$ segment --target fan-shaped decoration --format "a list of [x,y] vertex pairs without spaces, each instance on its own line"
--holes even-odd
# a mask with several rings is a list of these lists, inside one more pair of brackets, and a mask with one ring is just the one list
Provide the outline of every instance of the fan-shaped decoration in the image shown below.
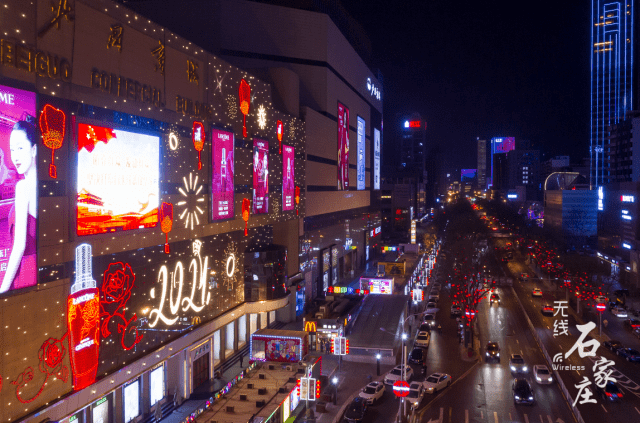
[[294,196],[296,204],[296,215],[299,215],[298,207],[300,200],[300,188],[301,187],[297,186],[295,188],[295,196]]
[[249,85],[244,78],[242,79],[239,88],[239,92],[240,110],[243,115],[243,136],[247,138],[246,119],[247,114],[248,116],[251,97],[251,90]]
[[193,126],[192,138],[195,149],[198,151],[198,170],[202,169],[201,152],[203,149],[205,141],[205,130],[202,122],[194,121]]
[[164,252],[169,255],[170,252],[170,247],[168,243],[168,233],[172,230],[173,208],[173,204],[169,203],[163,202],[159,211],[159,216],[161,227],[162,232],[165,233],[165,241]]
[[248,237],[248,230],[247,226],[250,214],[251,204],[250,200],[245,198],[242,203],[242,217],[245,222],[245,230],[244,235]]
[[283,129],[283,124],[281,120],[277,120],[276,127],[277,125],[277,137],[279,144],[279,154],[282,154],[282,149]]
[[57,177],[57,170],[54,161],[54,151],[62,146],[65,134],[65,125],[66,117],[63,111],[55,108],[48,104],[43,107],[40,117],[39,122],[44,144],[46,147],[51,149],[51,163],[49,167],[49,173],[50,177],[56,179]]

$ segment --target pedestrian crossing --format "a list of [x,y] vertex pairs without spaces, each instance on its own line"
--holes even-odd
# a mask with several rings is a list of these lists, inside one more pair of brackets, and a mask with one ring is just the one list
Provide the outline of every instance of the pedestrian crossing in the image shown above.
[[[532,413],[516,413],[500,411],[474,410],[464,409],[464,423],[562,423],[566,423],[564,419],[546,414]],[[461,412],[456,407],[455,414],[452,407],[444,408],[440,406],[439,411],[435,408],[424,414],[421,419],[417,416],[410,420],[415,423],[421,422],[426,423],[442,423],[463,422],[457,414]]]

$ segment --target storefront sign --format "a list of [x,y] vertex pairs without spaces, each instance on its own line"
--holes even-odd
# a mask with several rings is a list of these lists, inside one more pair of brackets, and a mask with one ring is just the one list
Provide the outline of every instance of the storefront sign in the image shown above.
[[47,77],[51,79],[60,79],[65,82],[70,82],[72,75],[72,66],[68,60],[42,51],[30,46],[24,44],[20,44],[12,40],[4,39],[0,39],[0,63],[5,66],[12,66],[16,68],[27,72],[36,74],[41,77]]
[[90,75],[91,84],[91,88],[97,89],[103,92],[128,100],[139,102],[159,108],[165,107],[165,100],[162,91],[158,88],[138,82],[129,78],[93,68]]

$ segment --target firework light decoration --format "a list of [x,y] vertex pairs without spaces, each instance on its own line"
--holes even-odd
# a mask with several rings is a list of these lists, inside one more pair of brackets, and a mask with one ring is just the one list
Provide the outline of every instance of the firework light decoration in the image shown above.
[[194,225],[200,225],[200,220],[198,216],[204,214],[203,208],[205,199],[204,195],[200,196],[203,186],[198,184],[198,175],[194,177],[192,173],[190,173],[188,182],[186,177],[183,177],[184,187],[179,187],[178,189],[184,200],[179,201],[176,205],[182,208],[179,218],[184,221],[185,227],[186,228],[194,229]]
[[266,126],[266,110],[263,105],[260,105],[257,112],[257,119],[258,125],[260,129],[264,129]]
[[230,242],[227,246],[224,251],[222,260],[215,260],[215,263],[218,270],[215,274],[220,275],[219,282],[220,280],[219,286],[224,287],[230,292],[236,284],[240,282],[241,272],[241,268],[239,260],[240,255],[238,251],[237,246],[234,242]]

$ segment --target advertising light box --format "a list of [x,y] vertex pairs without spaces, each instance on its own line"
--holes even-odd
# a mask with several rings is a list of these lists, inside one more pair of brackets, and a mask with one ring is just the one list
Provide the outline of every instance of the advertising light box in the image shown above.
[[389,295],[393,294],[393,278],[388,279],[378,278],[360,278],[360,290],[368,290],[372,294],[382,294]]
[[211,196],[212,200],[212,220],[219,220],[230,219],[234,217],[234,136],[232,132],[220,130],[213,128],[212,133],[212,192]]
[[374,190],[380,190],[380,165],[381,167],[380,158],[380,131],[374,128]]
[[349,186],[349,109],[342,104],[338,102],[338,190],[348,190]]
[[261,140],[254,140],[253,153],[253,190],[252,213],[257,214],[268,213],[268,195],[269,191],[268,176],[268,142]]
[[4,86],[0,86],[0,183],[2,187],[0,194],[0,294],[13,290],[34,286],[37,282],[37,219],[38,203],[37,144],[39,138],[36,129],[35,93]]
[[295,205],[294,200],[295,182],[295,169],[294,164],[295,152],[293,147],[289,146],[283,145],[283,155],[282,153],[283,161],[283,170],[282,201],[283,211],[294,210]]
[[359,116],[357,118],[357,190],[365,190],[365,137],[366,127],[365,120]]
[[86,235],[153,227],[158,223],[160,157],[159,137],[93,125],[78,123],[77,207],[77,235]]

